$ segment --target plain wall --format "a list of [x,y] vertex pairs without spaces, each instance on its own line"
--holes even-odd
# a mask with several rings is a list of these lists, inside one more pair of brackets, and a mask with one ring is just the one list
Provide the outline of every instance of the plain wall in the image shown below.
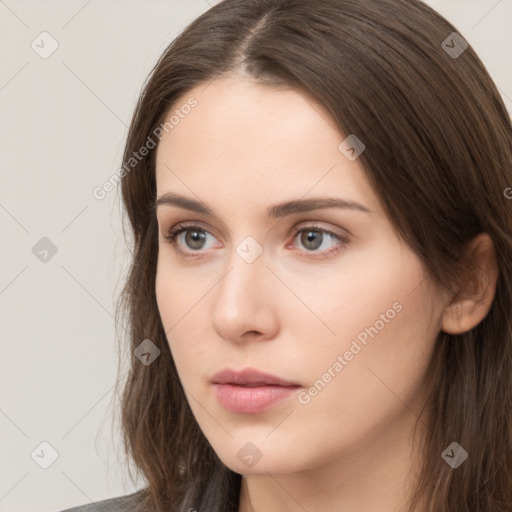
[[[68,507],[130,493],[143,484],[131,485],[116,457],[120,436],[110,433],[111,401],[117,369],[117,355],[114,334],[114,305],[128,261],[119,215],[119,193],[115,190],[98,200],[91,193],[119,169],[126,130],[143,81],[166,46],[189,22],[214,4],[214,0],[163,0],[32,1],[8,0],[0,3],[0,171],[0,220],[2,232],[0,278],[1,343],[0,380],[0,512],[56,512]],[[510,27],[512,4],[511,0],[431,0],[427,2],[450,20],[475,48],[503,95],[508,109],[512,112],[512,34]],[[47,442],[59,455],[46,470],[35,461],[50,462],[52,450],[41,442]],[[59,46],[47,59],[39,55],[51,50],[53,42],[43,31],[47,31]]]

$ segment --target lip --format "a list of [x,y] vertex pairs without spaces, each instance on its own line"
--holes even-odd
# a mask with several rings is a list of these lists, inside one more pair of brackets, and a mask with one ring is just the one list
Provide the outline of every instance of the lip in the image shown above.
[[211,379],[217,399],[223,407],[233,412],[242,413],[257,413],[262,412],[282,400],[288,397],[299,388],[300,384],[283,379],[279,377],[250,368],[238,371],[227,368],[218,373]]
[[268,385],[283,386],[287,387],[292,386],[300,386],[300,384],[283,379],[277,376],[248,367],[240,371],[236,371],[229,368],[224,369],[213,376],[211,380],[212,384],[228,384],[242,386],[247,385],[251,386],[264,385]]

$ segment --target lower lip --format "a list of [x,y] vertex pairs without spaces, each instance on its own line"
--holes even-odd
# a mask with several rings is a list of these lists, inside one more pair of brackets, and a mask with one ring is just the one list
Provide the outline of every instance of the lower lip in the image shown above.
[[268,385],[253,387],[247,387],[228,384],[214,384],[215,393],[218,400],[225,408],[233,412],[240,413],[258,413],[263,411],[280,401],[288,397],[300,387],[298,386],[289,386],[289,387],[274,385]]

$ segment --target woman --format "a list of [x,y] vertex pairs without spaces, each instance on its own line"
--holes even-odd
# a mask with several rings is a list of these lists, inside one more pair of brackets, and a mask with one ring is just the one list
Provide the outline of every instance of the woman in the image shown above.
[[272,512],[276,511],[493,512],[512,510],[512,215],[512,128],[503,101],[477,55],[451,24],[418,0],[224,0],[193,21],[162,55],[140,97],[127,138],[121,184],[123,201],[133,234],[133,261],[117,312],[125,312],[133,357],[120,404],[125,449],[148,483],[140,492],[90,505],[96,510]]

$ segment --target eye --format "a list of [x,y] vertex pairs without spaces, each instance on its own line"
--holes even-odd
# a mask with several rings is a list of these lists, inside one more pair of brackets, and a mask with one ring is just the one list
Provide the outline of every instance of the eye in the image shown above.
[[197,256],[194,254],[190,254],[183,250],[179,247],[183,245],[183,241],[189,249],[195,252],[209,247],[204,245],[208,235],[212,235],[207,230],[195,225],[190,225],[178,224],[171,228],[168,234],[165,238],[165,240],[173,245],[178,252],[186,256]]
[[[338,251],[348,243],[348,239],[344,236],[325,229],[317,225],[310,225],[308,226],[301,226],[294,229],[294,241],[298,236],[298,240],[302,246],[306,249],[305,253],[314,253],[316,258],[317,255],[324,256]],[[322,248],[322,250],[317,249]]]
[[[293,233],[293,240],[297,239],[305,250],[300,252],[314,254],[314,256],[305,255],[304,257],[321,257],[338,251],[345,246],[348,241],[346,237],[323,228],[317,225],[309,225],[294,228]],[[214,237],[211,233],[197,225],[188,225],[180,223],[171,228],[165,240],[173,245],[176,251],[185,257],[198,257],[203,255],[201,250],[213,247],[207,244],[208,236]]]

